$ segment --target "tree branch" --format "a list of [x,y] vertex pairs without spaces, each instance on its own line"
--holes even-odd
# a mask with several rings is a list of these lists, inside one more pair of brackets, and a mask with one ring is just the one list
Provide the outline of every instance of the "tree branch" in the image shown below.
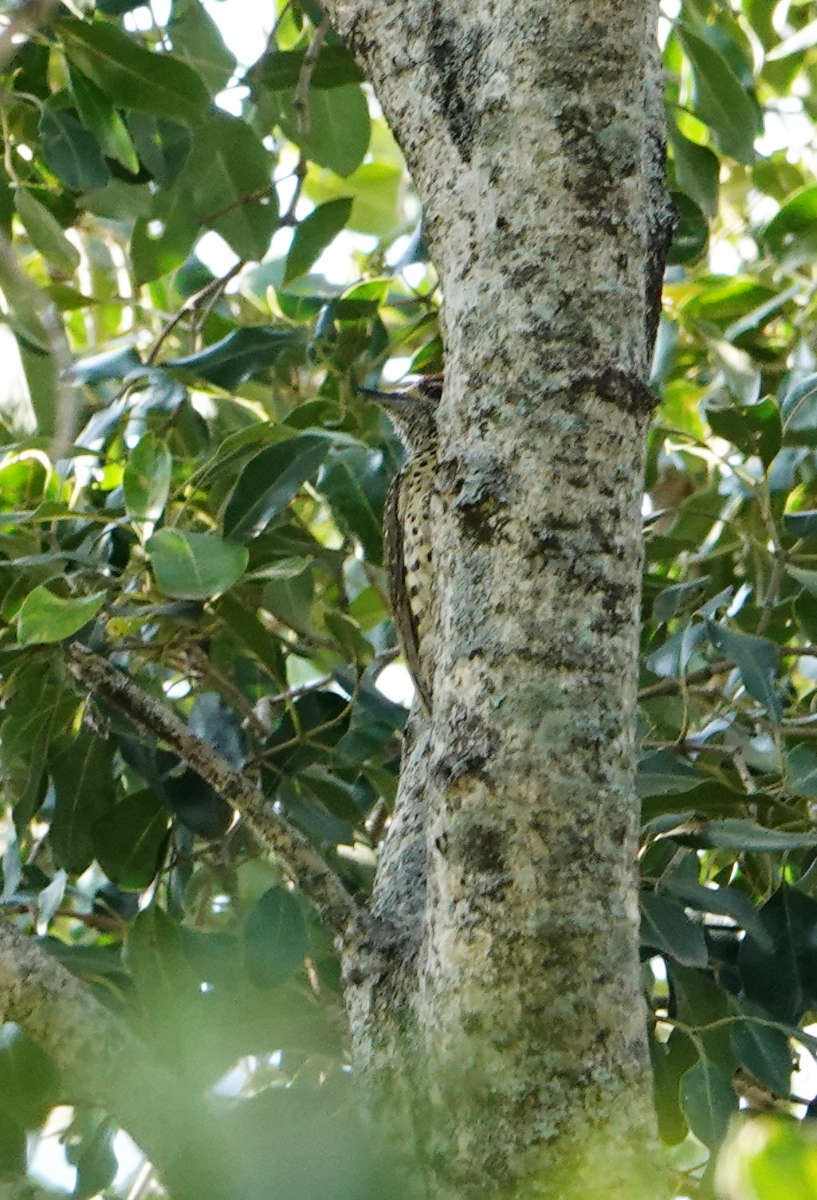
[[104,659],[77,642],[69,648],[68,665],[73,675],[100,700],[115,707],[143,731],[163,741],[242,815],[262,844],[275,855],[284,870],[312,902],[336,937],[347,948],[369,938],[375,930],[367,911],[357,903],[323,858],[300,832],[288,823],[245,775],[234,768],[206,742],[192,733],[170,710],[143,691],[135,682]]
[[146,1047],[122,1019],[99,1002],[88,987],[33,941],[5,920],[0,920],[0,1020],[14,1021],[47,1052],[63,1072],[71,1100],[81,1099],[105,1110],[135,1138],[179,1200],[217,1193],[201,1191],[202,1177],[197,1168],[191,1177],[189,1157],[193,1154],[201,1161],[201,1147],[192,1145],[203,1139],[204,1125],[210,1126],[206,1109]]

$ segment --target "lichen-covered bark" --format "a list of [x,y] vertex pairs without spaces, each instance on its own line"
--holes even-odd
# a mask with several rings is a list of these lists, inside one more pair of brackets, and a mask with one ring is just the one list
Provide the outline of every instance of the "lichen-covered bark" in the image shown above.
[[439,616],[433,715],[425,753],[407,756],[398,814],[378,880],[376,901],[405,932],[395,971],[385,971],[352,1000],[360,1055],[406,1079],[405,1058],[411,1059],[417,1123],[439,1195],[660,1196],[662,1187],[651,1171],[652,1109],[638,968],[635,862],[637,807],[633,786],[642,451],[651,400],[646,384],[668,221],[663,198],[653,4],[637,0],[468,0],[334,1],[330,15],[366,66],[408,161],[423,202],[428,240],[443,287],[447,383],[441,408],[436,553]]

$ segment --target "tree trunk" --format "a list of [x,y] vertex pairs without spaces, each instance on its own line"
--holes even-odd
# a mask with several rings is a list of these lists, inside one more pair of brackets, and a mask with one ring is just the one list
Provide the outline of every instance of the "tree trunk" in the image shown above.
[[423,202],[426,232],[444,295],[446,387],[441,407],[436,536],[438,622],[432,722],[416,717],[405,756],[400,799],[379,872],[374,907],[402,932],[392,967],[350,991],[358,1058],[376,1080],[407,1085],[414,1127],[437,1196],[660,1196],[640,974],[635,859],[638,810],[633,777],[641,542],[640,515],[644,437],[653,402],[646,385],[669,221],[664,202],[658,65],[654,47],[655,5],[636,0],[589,4],[584,0],[420,0],[355,4],[339,0],[328,6],[339,31],[364,64],[404,151]]

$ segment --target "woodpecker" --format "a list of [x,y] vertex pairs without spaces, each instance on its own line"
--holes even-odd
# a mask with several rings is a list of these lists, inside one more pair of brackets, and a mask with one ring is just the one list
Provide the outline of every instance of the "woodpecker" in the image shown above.
[[431,519],[431,503],[437,473],[437,409],[442,393],[443,375],[425,376],[407,389],[394,392],[361,389],[386,409],[406,450],[406,462],[393,480],[387,494],[384,512],[384,556],[392,615],[402,651],[424,708],[430,713],[432,700],[434,611],[434,570]]

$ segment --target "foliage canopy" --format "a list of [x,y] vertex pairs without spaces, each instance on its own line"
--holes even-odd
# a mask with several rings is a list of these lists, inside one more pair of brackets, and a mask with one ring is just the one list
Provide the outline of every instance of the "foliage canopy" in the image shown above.
[[[116,711],[102,711],[71,678],[64,650],[75,639],[103,653],[261,787],[326,855],[355,895],[367,893],[384,819],[394,799],[405,710],[377,687],[394,645],[385,599],[380,527],[385,492],[401,453],[386,418],[357,391],[383,371],[429,372],[442,368],[436,283],[404,164],[356,65],[310,0],[282,4],[265,52],[250,66],[238,66],[206,4],[173,0],[164,18],[130,0],[97,0],[96,6],[57,5],[42,24],[26,25],[28,6],[8,9],[0,53],[0,347],[5,365],[0,387],[0,657],[5,824],[2,901],[7,914],[151,1039],[193,1090],[223,1081],[279,1128],[278,1152],[297,1124],[290,1111],[348,1087],[338,970],[327,932],[211,785]],[[643,947],[660,1126],[687,1195],[712,1194],[713,1163],[742,1092],[772,1096],[791,1113],[793,1048],[817,1048],[806,1026],[817,1009],[817,398],[815,278],[817,167],[808,145],[817,111],[817,7],[812,0],[685,0],[661,28],[666,69],[670,188],[678,214],[651,383],[662,400],[648,446],[642,651]],[[26,1171],[25,1130],[38,1130],[63,1095],[58,1071],[18,1028],[0,1034],[0,1176],[13,1180]],[[736,1200],[817,1195],[815,1150],[793,1127],[769,1125],[748,1150],[734,1133],[718,1182]],[[67,1141],[79,1197],[111,1187],[117,1163],[107,1114],[77,1108]],[[309,1195],[320,1172],[305,1134],[289,1154]],[[350,1152],[331,1194],[364,1195]]]

